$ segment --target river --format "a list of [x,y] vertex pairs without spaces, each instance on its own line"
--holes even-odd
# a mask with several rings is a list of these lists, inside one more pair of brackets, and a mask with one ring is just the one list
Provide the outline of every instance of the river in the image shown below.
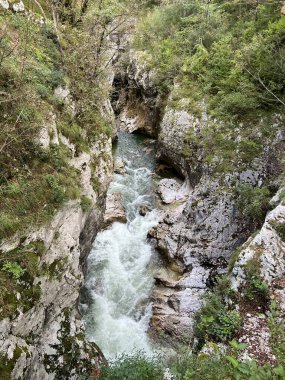
[[[106,357],[110,359],[122,354],[133,354],[139,351],[151,356],[153,349],[147,334],[151,313],[150,295],[153,287],[153,272],[155,268],[154,252],[147,239],[147,232],[157,224],[157,215],[155,209],[154,182],[155,152],[155,141],[136,134],[130,134],[120,131],[113,156],[122,158],[126,164],[126,174],[114,174],[109,190],[110,193],[121,192],[121,202],[127,212],[127,224],[115,222],[108,228],[98,233],[87,261],[86,287],[91,299],[85,310],[85,318],[87,336],[88,340],[96,343],[101,349]],[[153,210],[144,216],[140,216],[139,209],[143,204]]]

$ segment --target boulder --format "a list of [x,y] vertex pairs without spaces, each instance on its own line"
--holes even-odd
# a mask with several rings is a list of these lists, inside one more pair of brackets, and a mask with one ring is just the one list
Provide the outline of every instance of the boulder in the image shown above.
[[163,203],[166,204],[170,204],[176,202],[182,202],[186,200],[189,194],[190,190],[187,183],[182,184],[178,179],[170,178],[163,178],[159,183],[158,187],[158,191],[157,191],[160,196]]
[[107,195],[106,204],[106,210],[104,216],[104,226],[107,227],[113,223],[116,222],[126,223],[127,222],[127,218],[126,213],[123,207],[120,202],[121,194],[122,193],[112,193],[114,194],[109,194]]
[[14,12],[23,12],[25,11],[25,7],[23,1],[21,1],[17,3],[13,3],[12,8]]
[[125,164],[122,158],[119,157],[115,159],[114,164],[114,172],[117,174],[125,174],[126,172]]
[[0,6],[5,9],[8,10],[9,8],[9,2],[6,0],[0,0]]
[[151,210],[148,206],[144,205],[141,205],[139,208],[139,214],[142,216],[146,216]]
[[174,179],[169,179],[165,178],[167,179],[162,179],[159,183],[158,192],[163,202],[164,203],[168,204],[172,203],[176,200],[176,196],[180,188],[180,184]]

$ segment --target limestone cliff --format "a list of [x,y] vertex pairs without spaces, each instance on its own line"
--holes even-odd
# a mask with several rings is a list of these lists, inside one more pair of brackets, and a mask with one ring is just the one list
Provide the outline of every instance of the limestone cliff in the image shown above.
[[[83,282],[83,264],[101,222],[104,208],[104,199],[112,171],[111,139],[102,138],[100,144],[93,145],[91,153],[83,153],[78,157],[73,157],[70,163],[80,171],[82,190],[83,194],[91,199],[88,209],[84,211],[80,200],[70,201],[57,211],[51,221],[39,228],[31,227],[27,232],[25,237],[17,236],[1,243],[1,254],[7,256],[17,251],[26,251],[33,255],[36,245],[41,245],[41,250],[37,254],[36,260],[37,272],[31,284],[21,281],[23,292],[16,293],[16,301],[18,305],[12,318],[6,318],[0,322],[1,337],[0,338],[2,355],[7,355],[7,366],[12,367],[12,378],[35,379],[79,379],[82,375],[87,374],[103,360],[100,350],[93,344],[86,343],[84,332],[84,327],[77,309],[80,289]],[[30,304],[31,308],[27,310],[21,306],[21,301],[26,303],[25,286],[38,287],[39,296]],[[92,164],[96,162],[96,177],[100,186],[100,194],[96,193],[92,186]]]
[[[258,158],[244,164],[242,160],[243,151],[238,146],[242,137],[237,126],[235,139],[237,146],[232,148],[236,155],[230,163],[225,164],[226,158],[218,153],[209,162],[207,148],[203,141],[207,139],[207,132],[210,128],[214,129],[224,128],[222,123],[208,115],[206,104],[202,101],[200,116],[192,114],[183,106],[184,102],[180,98],[178,107],[173,107],[172,94],[170,94],[167,101],[162,102],[155,88],[155,72],[150,72],[145,68],[140,55],[131,52],[130,64],[128,72],[130,81],[137,92],[136,99],[148,110],[150,116],[154,107],[160,107],[160,118],[152,118],[151,126],[157,138],[157,159],[162,165],[174,169],[173,179],[164,179],[159,182],[158,192],[162,201],[161,208],[160,221],[157,227],[150,231],[149,236],[155,239],[157,248],[164,259],[166,268],[161,270],[155,275],[156,285],[153,294],[153,315],[150,328],[154,333],[158,331],[171,343],[176,339],[180,340],[185,336],[191,336],[195,314],[201,307],[203,294],[214,286],[217,276],[227,273],[229,260],[235,251],[249,236],[255,226],[243,212],[238,193],[239,189],[247,188],[260,189],[270,180],[274,183],[282,169],[282,148],[284,139],[282,129],[282,117],[276,116],[271,120],[272,125],[278,126],[275,135],[262,142],[263,146]],[[124,121],[130,132],[134,131],[130,122]],[[136,123],[136,128],[145,131],[145,127]],[[122,114],[127,115],[128,101]],[[191,155],[187,150],[187,143],[191,148]],[[212,147],[219,143],[212,141]],[[231,136],[226,144],[231,144]],[[173,93],[178,90],[174,87]]]
[[[104,90],[97,99],[90,89],[94,86],[86,77],[86,72],[94,67],[86,63],[84,76],[80,77],[78,71],[72,76],[75,69],[73,61],[66,59],[63,65],[60,56],[60,48],[54,26],[39,14],[46,14],[42,8],[24,9],[23,3],[1,1],[0,6],[5,9],[0,18],[1,25],[5,28],[8,48],[14,32],[18,39],[5,64],[5,69],[10,76],[18,78],[12,68],[14,63],[22,62],[24,75],[19,83],[18,98],[22,108],[15,125],[5,114],[3,130],[6,134],[1,134],[1,165],[6,169],[1,174],[1,195],[7,198],[1,204],[1,231],[0,250],[1,258],[0,355],[1,379],[79,379],[90,374],[105,359],[99,348],[94,344],[88,343],[85,337],[85,330],[78,308],[80,290],[83,283],[85,259],[103,220],[106,194],[113,170],[112,147],[113,112],[109,100],[109,87],[111,72],[106,72],[98,81]],[[82,29],[69,29],[69,39],[73,35],[73,45],[80,32],[81,43],[89,39],[88,30],[82,38]],[[14,100],[8,111],[12,120],[18,105]],[[29,44],[29,64],[24,64],[27,50],[21,49]],[[28,119],[20,118],[26,109],[33,114]],[[30,34],[31,41],[23,34],[22,25]],[[5,222],[8,216],[15,224],[15,228]],[[67,40],[63,54],[67,55],[70,45]],[[45,82],[49,75],[54,76],[55,82]],[[33,134],[25,137],[24,132],[33,129]],[[60,38],[67,38],[63,30]],[[6,95],[11,98],[9,86]],[[16,189],[13,194],[7,190]],[[82,87],[86,93],[81,93]]]

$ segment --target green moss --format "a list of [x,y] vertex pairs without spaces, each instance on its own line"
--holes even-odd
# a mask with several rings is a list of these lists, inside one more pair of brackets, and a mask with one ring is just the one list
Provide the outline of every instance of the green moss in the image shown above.
[[62,276],[62,274],[64,271],[68,262],[68,258],[67,256],[62,258],[54,260],[51,264],[48,265],[46,264],[43,265],[43,271],[50,279],[55,278],[59,280],[61,280]]
[[[87,343],[84,335],[80,333],[74,336],[70,334],[71,332],[70,320],[71,316],[71,311],[69,308],[65,308],[62,313],[63,321],[61,324],[61,328],[59,337],[60,343],[53,348],[58,352],[52,355],[45,355],[44,360],[44,364],[48,373],[54,373],[56,378],[61,379],[69,378],[71,370],[74,370],[84,378],[88,378],[94,368],[90,360],[100,356],[95,346],[91,343]],[[83,359],[81,354],[83,349],[86,355]]]

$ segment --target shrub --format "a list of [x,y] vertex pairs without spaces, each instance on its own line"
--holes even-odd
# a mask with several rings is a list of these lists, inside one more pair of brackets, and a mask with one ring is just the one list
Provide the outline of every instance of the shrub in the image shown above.
[[244,294],[246,299],[250,301],[254,301],[263,306],[267,308],[269,300],[269,288],[267,283],[261,278],[260,271],[260,264],[257,258],[253,258],[247,262],[244,269],[245,271],[245,276],[246,284],[244,288]]
[[238,206],[242,213],[244,217],[246,217],[249,223],[253,223],[255,227],[263,223],[267,212],[270,208],[270,203],[269,203],[271,195],[269,189],[265,187],[261,188],[256,188],[247,184],[243,184],[245,185],[240,185],[237,191]]
[[25,273],[26,269],[22,268],[17,262],[11,261],[6,261],[2,267],[2,269],[12,275],[12,277],[16,280],[18,279]]
[[176,379],[183,380],[219,380],[229,378],[231,378],[232,370],[230,364],[225,357],[221,358],[216,357],[211,357],[202,354],[201,356],[197,356],[191,355],[186,356],[178,357],[176,361],[171,367],[172,372]]
[[20,223],[20,221],[13,216],[13,215],[5,213],[0,213],[0,238],[14,233],[17,229]]
[[282,241],[285,241],[285,223],[280,222],[276,221],[271,221],[270,223],[272,226],[276,231],[278,235]]
[[123,356],[113,363],[111,363],[109,367],[102,367],[100,375],[98,378],[100,380],[163,380],[163,369],[159,363],[157,359],[148,359],[141,354],[138,354],[134,356]]
[[81,207],[83,211],[87,211],[91,208],[93,203],[91,199],[86,196],[83,195],[81,198]]
[[40,96],[43,99],[47,99],[50,95],[50,91],[46,86],[42,84],[39,84],[36,86],[37,92]]
[[45,179],[47,183],[52,191],[50,195],[50,200],[55,203],[61,203],[66,200],[65,190],[59,183],[58,178],[52,175],[49,174],[45,176]]
[[235,310],[231,310],[227,302],[228,298],[232,296],[228,279],[224,276],[217,284],[213,291],[205,295],[204,304],[200,311],[196,314],[195,321],[195,334],[198,339],[198,349],[208,340],[219,342],[226,342],[233,338],[240,326],[241,320],[239,313]]
[[271,346],[274,353],[279,361],[285,366],[285,324],[283,314],[279,306],[276,301],[272,301],[270,305],[269,321],[269,325],[271,336]]

